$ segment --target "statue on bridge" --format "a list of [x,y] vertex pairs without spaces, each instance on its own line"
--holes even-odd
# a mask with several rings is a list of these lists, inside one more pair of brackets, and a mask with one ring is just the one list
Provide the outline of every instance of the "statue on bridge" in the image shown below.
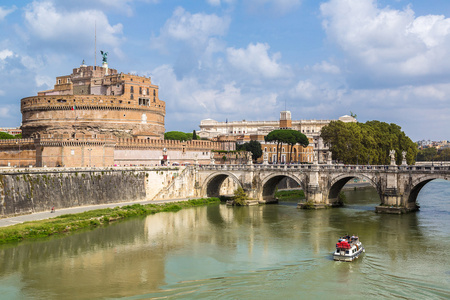
[[395,166],[396,165],[395,158],[395,154],[396,154],[395,150],[390,150],[389,154],[390,156],[390,164],[391,166]]
[[263,157],[263,165],[268,165],[268,160],[269,156],[267,152],[264,152]]
[[402,151],[402,165],[407,165],[407,162],[406,157],[407,153],[406,151]]
[[247,160],[247,164],[249,165],[253,164],[252,157],[252,153],[248,151],[247,150],[246,156]]
[[215,152],[211,151],[210,156],[210,164],[213,165],[215,164],[214,153]]

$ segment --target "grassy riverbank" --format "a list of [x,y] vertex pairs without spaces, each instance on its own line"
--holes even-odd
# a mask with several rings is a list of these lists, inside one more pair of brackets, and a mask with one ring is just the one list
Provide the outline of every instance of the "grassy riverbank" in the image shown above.
[[19,242],[28,239],[32,239],[46,237],[53,235],[64,234],[88,228],[94,228],[108,224],[111,222],[137,216],[144,216],[154,214],[160,212],[175,212],[185,208],[201,206],[220,202],[218,198],[197,199],[185,201],[161,204],[151,204],[143,205],[137,204],[120,207],[101,209],[88,211],[76,214],[68,214],[49,219],[28,222],[0,228],[0,244],[5,244],[15,242]]

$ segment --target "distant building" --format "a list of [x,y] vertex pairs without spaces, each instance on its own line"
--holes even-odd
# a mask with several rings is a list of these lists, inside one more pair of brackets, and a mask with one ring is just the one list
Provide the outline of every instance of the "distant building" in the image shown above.
[[[241,144],[253,140],[259,141],[262,145],[263,152],[267,152],[269,157],[269,163],[277,162],[276,144],[272,143],[266,143],[263,138],[273,130],[280,129],[291,129],[296,130],[306,135],[310,141],[310,145],[307,147],[296,145],[291,153],[288,148],[288,144],[283,146],[281,154],[279,152],[279,162],[284,162],[289,161],[289,156],[292,155],[292,162],[313,163],[315,154],[319,163],[324,163],[327,161],[329,148],[325,145],[320,137],[320,133],[323,126],[328,124],[333,120],[291,120],[291,111],[281,111],[279,121],[251,121],[241,120],[243,121],[220,122],[210,119],[206,119],[201,121],[199,126],[201,130],[197,133],[200,137],[216,141],[228,141],[228,150],[234,150],[232,143],[236,143]],[[347,115],[338,118],[343,122],[357,122],[355,118]]]
[[9,134],[12,135],[17,135],[22,133],[21,129],[19,128],[0,128],[0,132],[4,132]]

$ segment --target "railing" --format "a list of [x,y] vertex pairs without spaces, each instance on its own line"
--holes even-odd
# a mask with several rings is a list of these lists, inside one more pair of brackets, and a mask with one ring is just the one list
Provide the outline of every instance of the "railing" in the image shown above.
[[411,165],[413,166],[405,165],[398,166],[382,165],[346,165],[336,164],[328,165],[322,164],[318,165],[308,164],[270,164],[266,165],[260,164],[255,164],[251,165],[245,164],[216,164],[212,165],[201,165],[200,170],[248,170],[252,168],[254,170],[279,170],[286,171],[307,170],[328,171],[363,172],[388,172],[395,171],[420,172],[439,171],[450,172],[450,166],[419,166]]

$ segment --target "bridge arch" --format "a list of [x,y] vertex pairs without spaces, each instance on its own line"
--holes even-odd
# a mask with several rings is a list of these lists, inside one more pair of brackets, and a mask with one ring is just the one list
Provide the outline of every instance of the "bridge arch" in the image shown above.
[[347,174],[342,174],[333,178],[330,182],[326,200],[328,203],[333,202],[338,202],[338,198],[339,194],[344,186],[352,179],[356,178],[366,180],[377,192],[380,198],[380,191],[377,182],[374,181],[374,178],[363,173],[349,173]]
[[261,184],[261,190],[260,199],[265,200],[270,200],[274,199],[274,197],[277,185],[285,178],[289,178],[293,180],[305,191],[306,186],[304,178],[299,177],[295,175],[291,174],[281,173],[282,172],[278,173],[272,174],[262,179]]
[[412,187],[408,197],[406,205],[408,207],[416,204],[417,200],[417,198],[422,188],[428,183],[434,180],[439,179],[450,181],[450,177],[449,175],[437,174],[431,174],[424,176],[420,177],[413,181],[411,185]]
[[205,180],[202,189],[202,195],[206,195],[208,197],[219,197],[220,195],[220,189],[223,183],[227,178],[231,178],[239,187],[243,187],[242,183],[240,181],[233,173],[226,171],[222,171],[218,172],[215,172],[209,175]]

